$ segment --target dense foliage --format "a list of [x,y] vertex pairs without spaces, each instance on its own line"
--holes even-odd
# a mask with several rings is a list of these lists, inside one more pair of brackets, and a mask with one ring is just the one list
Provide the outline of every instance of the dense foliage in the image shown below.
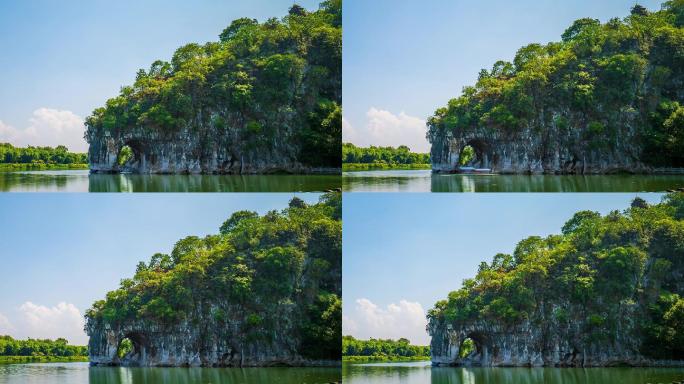
[[107,101],[105,107],[97,108],[86,120],[88,141],[98,135],[119,135],[140,127],[163,134],[171,134],[185,128],[198,135],[202,144],[221,137],[227,140],[246,142],[254,150],[274,149],[277,141],[293,140],[299,149],[298,158],[301,162],[316,166],[340,166],[341,126],[341,0],[328,0],[321,3],[319,11],[310,12],[295,4],[281,21],[273,17],[262,23],[250,18],[235,19],[220,35],[220,41],[203,44],[188,44],[176,50],[170,62],[158,60],[147,70],[139,70],[134,85],[122,87],[120,95]]
[[512,326],[527,321],[537,324],[553,324],[554,329],[578,325],[589,341],[613,341],[619,333],[635,332],[635,337],[642,342],[641,353],[650,357],[666,359],[684,359],[684,193],[673,193],[666,196],[660,204],[650,206],[642,199],[635,199],[631,207],[623,212],[614,211],[605,216],[589,211],[578,212],[562,227],[562,233],[544,238],[533,236],[519,242],[513,254],[497,254],[491,263],[482,262],[475,278],[465,280],[461,289],[450,293],[447,300],[439,301],[427,316],[430,320],[466,324],[472,321],[491,321]]
[[69,345],[66,339],[60,338],[55,340],[43,339],[37,339],[17,340],[9,336],[0,336],[0,356],[19,356],[42,357],[60,357],[87,356],[87,347],[83,346],[77,346]]
[[617,149],[618,142],[628,135],[635,138],[637,150],[632,154],[645,163],[657,166],[684,166],[684,33],[684,0],[673,0],[664,3],[661,11],[651,12],[640,6],[635,6],[629,16],[623,19],[614,18],[603,24],[598,20],[586,18],[575,21],[563,34],[560,42],[527,45],[518,50],[513,62],[497,61],[490,70],[482,69],[475,85],[464,88],[461,96],[449,101],[447,106],[438,109],[428,121],[428,138],[432,142],[455,131],[470,131],[484,128],[507,138],[525,130],[542,137],[552,135],[551,131],[574,142],[569,144],[597,150]]
[[358,147],[351,143],[344,143],[342,147],[342,159],[343,165],[356,165],[367,164],[371,167],[382,168],[396,168],[404,166],[414,166],[418,167],[430,164],[430,158],[429,154],[411,152],[409,147],[401,145],[397,148],[391,147],[379,147],[373,146],[366,148]]
[[411,345],[409,340],[402,338],[398,340],[386,339],[381,339],[359,340],[351,336],[344,336],[342,339],[342,354],[344,359],[348,361],[384,361],[407,360],[424,360],[430,358],[430,350],[428,346],[423,346]]
[[0,164],[27,164],[46,165],[57,164],[62,165],[83,164],[87,164],[87,155],[83,153],[77,153],[69,152],[65,146],[57,146],[56,148],[48,147],[37,147],[29,146],[24,148],[16,147],[8,143],[0,143]]
[[[129,322],[148,321],[170,329],[179,324],[188,322],[210,328],[220,335],[225,328],[234,333],[234,324],[239,324],[238,332],[247,340],[269,340],[280,332],[285,332],[282,322],[295,323],[297,350],[302,356],[319,359],[340,359],[339,341],[341,337],[341,197],[339,193],[322,194],[319,204],[309,205],[297,198],[292,199],[288,208],[280,212],[272,211],[262,216],[250,211],[237,211],[220,227],[220,233],[202,238],[190,236],[177,242],[171,254],[155,254],[148,263],[140,262],[133,278],[122,280],[120,288],[108,293],[105,300],[98,301],[85,313],[89,321],[102,321],[112,327]],[[279,317],[283,310],[293,315],[289,320]]]

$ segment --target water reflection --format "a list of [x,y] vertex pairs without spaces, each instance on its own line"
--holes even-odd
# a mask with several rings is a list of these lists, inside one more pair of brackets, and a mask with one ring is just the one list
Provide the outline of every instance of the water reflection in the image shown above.
[[341,368],[131,368],[109,367],[89,367],[88,363],[51,363],[49,364],[22,364],[0,365],[0,384],[22,384],[26,383],[39,384],[67,383],[72,384],[155,384],[159,383],[180,384],[257,383],[310,384],[337,383],[341,382]]
[[668,383],[684,381],[684,368],[534,368],[451,368],[447,367],[433,368],[428,364],[408,366],[403,364],[369,365],[354,365],[344,364],[343,369],[343,379],[345,383],[362,384],[408,383],[413,384],[483,384],[488,383],[513,384],[546,383],[546,384],[567,383],[571,384],[608,383],[638,384],[653,383]]
[[339,189],[341,185],[341,177],[337,175],[144,175],[122,174],[91,174],[86,170],[77,170],[73,171],[0,172],[0,191],[19,192],[318,192]]
[[472,175],[456,174],[433,174],[428,170],[414,170],[410,171],[377,171],[343,172],[343,191],[368,192],[529,192],[661,192],[684,187],[684,175],[496,175],[476,174]]

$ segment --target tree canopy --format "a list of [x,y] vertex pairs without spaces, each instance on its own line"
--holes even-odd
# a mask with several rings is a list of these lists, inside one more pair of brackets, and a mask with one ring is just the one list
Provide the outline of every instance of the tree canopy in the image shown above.
[[77,153],[69,152],[68,148],[64,146],[50,147],[38,147],[30,146],[23,148],[14,146],[8,143],[0,143],[0,163],[15,164],[61,164],[65,165],[74,164],[87,164],[87,155],[84,153]]
[[39,357],[66,357],[87,356],[87,347],[83,346],[79,346],[69,345],[66,339],[60,338],[55,340],[45,339],[37,339],[17,340],[9,336],[0,336],[0,356],[16,356]]
[[420,359],[422,358],[426,359],[430,357],[430,351],[429,346],[422,346],[412,345],[408,339],[402,338],[397,340],[387,339],[378,339],[360,340],[350,336],[344,336],[342,339],[342,355],[346,357],[357,356],[361,356],[371,358],[368,360],[400,360],[403,358]]

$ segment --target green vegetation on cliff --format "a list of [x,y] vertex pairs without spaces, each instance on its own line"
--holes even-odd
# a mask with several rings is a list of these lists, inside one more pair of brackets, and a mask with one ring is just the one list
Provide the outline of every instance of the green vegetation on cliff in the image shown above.
[[381,339],[359,340],[351,336],[344,336],[342,339],[342,351],[343,361],[352,362],[369,362],[392,361],[409,361],[430,360],[430,350],[428,346],[421,346],[411,345],[409,340],[402,338],[398,340],[386,339]]
[[87,347],[69,345],[67,340],[61,338],[56,340],[42,339],[37,339],[17,340],[9,336],[0,336],[0,363],[15,363],[38,362],[65,361],[87,361]]
[[154,254],[148,263],[140,262],[133,278],[123,279],[120,288],[108,293],[105,300],[98,301],[85,313],[89,324],[106,324],[111,330],[126,324],[152,324],[155,329],[167,329],[171,333],[179,327],[190,327],[190,332],[196,332],[201,342],[217,342],[201,338],[210,334],[216,337],[232,337],[247,345],[251,343],[268,343],[274,338],[293,332],[295,336],[288,341],[300,355],[312,359],[340,359],[341,330],[341,196],[338,192],[322,195],[319,204],[309,205],[295,197],[284,211],[271,211],[262,216],[250,211],[237,211],[220,227],[220,233],[202,238],[190,236],[178,241],[170,255]]
[[15,147],[8,143],[0,143],[0,171],[29,170],[62,169],[87,169],[87,155],[83,153],[77,153],[69,152],[65,146],[59,146],[55,148],[49,147],[37,147],[29,146],[25,148]]
[[[464,88],[461,96],[449,101],[447,106],[438,109],[428,121],[428,137],[434,143],[456,131],[467,132],[485,128],[504,137],[513,137],[523,130],[545,144],[554,141],[548,137],[562,137],[566,146],[600,151],[614,149],[622,151],[622,156],[629,156],[652,166],[684,167],[684,24],[684,0],[674,0],[664,3],[661,11],[651,12],[636,4],[629,16],[623,19],[614,18],[605,23],[589,18],[577,20],[563,33],[561,41],[545,44],[531,44],[519,49],[512,63],[498,60],[490,70],[482,69],[475,85]],[[631,153],[618,143],[630,140],[626,146]]]
[[594,342],[609,345],[619,338],[633,340],[643,355],[658,359],[684,359],[684,193],[674,193],[665,196],[661,204],[650,206],[638,197],[625,212],[614,211],[605,216],[593,211],[579,211],[563,226],[562,233],[544,238],[533,236],[519,242],[513,254],[497,254],[491,263],[482,262],[475,278],[465,280],[461,289],[450,293],[447,300],[440,301],[427,313],[431,323],[467,325],[473,323],[499,324],[506,328],[528,321],[537,329],[577,329],[587,343]]
[[312,166],[340,166],[339,152],[341,138],[341,0],[329,0],[322,2],[319,11],[309,12],[297,5],[292,6],[288,15],[281,20],[273,18],[261,23],[253,19],[243,18],[235,20],[220,34],[220,41],[201,45],[192,43],[179,48],[173,55],[171,62],[155,61],[147,71],[140,69],[133,85],[123,87],[119,96],[108,100],[105,107],[96,109],[86,120],[87,130],[86,137],[97,135],[118,135],[140,127],[159,134],[173,133],[184,127],[191,127],[201,142],[215,139],[201,134],[211,131],[219,135],[232,135],[231,130],[236,130],[237,135],[229,140],[247,142],[252,149],[275,149],[277,141],[290,140],[292,135],[298,149],[298,160]]
[[430,169],[430,158],[429,154],[411,152],[407,146],[391,147],[377,147],[373,146],[366,148],[358,147],[351,143],[344,143],[342,149],[342,154],[343,170],[353,171],[358,170],[381,169]]

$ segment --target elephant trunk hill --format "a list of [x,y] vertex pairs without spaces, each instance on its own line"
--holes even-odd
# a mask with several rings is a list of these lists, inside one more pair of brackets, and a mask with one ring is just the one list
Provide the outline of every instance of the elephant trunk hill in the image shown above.
[[[531,44],[518,50],[513,62],[499,61],[489,70],[482,69],[475,86],[464,87],[461,97],[452,100],[428,119],[428,139],[431,143],[432,169],[437,172],[457,172],[472,168],[488,169],[496,173],[598,174],[616,172],[647,173],[651,172],[684,173],[684,27],[684,3],[680,0],[666,2],[661,11],[651,12],[640,6],[635,6],[629,16],[623,19],[613,18],[605,23],[588,18],[578,20],[562,34],[562,41],[544,45]],[[464,156],[465,149],[474,152],[474,156]]]
[[96,173],[215,173],[238,174],[283,172],[294,173],[335,173],[341,170],[341,0],[331,0],[322,2],[319,10],[310,12],[295,4],[282,20],[272,18],[262,23],[245,18],[235,20],[221,33],[219,42],[185,45],[175,52],[170,62],[155,61],[148,70],[139,70],[134,85],[122,87],[120,95],[107,101],[105,106],[97,109],[86,120],[90,169]]
[[321,196],[320,203],[308,205],[296,197],[292,200],[289,207],[281,212],[273,211],[261,216],[249,211],[237,211],[222,226],[219,234],[200,238],[191,236],[177,242],[171,255],[155,254],[149,263],[140,263],[133,278],[122,280],[120,288],[107,294],[105,299],[97,302],[86,313],[86,332],[90,338],[88,348],[90,361],[92,365],[241,367],[283,365],[292,366],[324,366],[341,364],[341,195],[332,193]]
[[603,217],[596,212],[581,211],[565,224],[560,235],[527,238],[518,244],[513,255],[497,254],[491,263],[482,263],[475,278],[464,280],[462,288],[449,294],[447,299],[439,302],[428,313],[432,361],[436,365],[485,366],[554,366],[559,367],[642,366],[684,366],[684,193],[674,193],[666,196],[662,203],[650,206],[642,199],[635,199],[631,207],[623,212],[614,211]]

